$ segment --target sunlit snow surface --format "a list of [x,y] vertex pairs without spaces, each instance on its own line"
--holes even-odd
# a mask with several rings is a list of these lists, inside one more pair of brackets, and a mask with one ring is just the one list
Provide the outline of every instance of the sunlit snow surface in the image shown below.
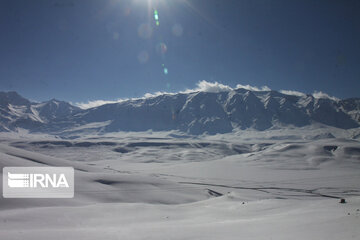
[[[22,133],[0,133],[0,167],[11,166],[73,166],[75,170],[75,199],[0,199],[0,239],[286,239],[360,239],[360,157],[359,130],[342,130],[334,128],[309,127],[266,131],[241,131],[236,133],[194,137],[175,132],[114,133],[103,135],[88,135],[69,136],[65,139],[53,136]],[[346,198],[347,204],[340,204],[338,198]]]

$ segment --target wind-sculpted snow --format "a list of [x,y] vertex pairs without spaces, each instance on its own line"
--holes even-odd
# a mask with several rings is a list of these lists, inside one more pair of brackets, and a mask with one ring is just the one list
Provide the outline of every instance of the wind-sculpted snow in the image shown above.
[[83,110],[64,102],[53,100],[42,103],[31,103],[14,92],[8,93],[1,93],[0,118],[0,130],[4,131],[17,130],[21,128],[34,132],[40,132],[56,134],[65,136],[70,134],[87,132],[100,133],[124,131],[160,131],[179,130],[193,135],[225,133],[247,129],[254,129],[260,131],[282,127],[302,127],[320,123],[324,125],[345,129],[358,128],[360,124],[360,103],[359,99],[340,100],[327,98],[316,98],[311,95],[289,95],[275,91],[252,91],[244,89],[232,89],[227,91],[213,92],[195,92],[172,94],[165,94],[133,100],[125,100],[118,103],[107,104],[89,109]]

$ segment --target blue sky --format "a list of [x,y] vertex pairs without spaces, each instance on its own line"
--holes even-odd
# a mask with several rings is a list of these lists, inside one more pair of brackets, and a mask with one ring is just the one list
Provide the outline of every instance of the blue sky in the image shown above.
[[[146,93],[160,91],[174,92],[195,87],[199,81],[217,82],[234,87],[238,84],[257,86],[267,86],[275,90],[285,89],[311,93],[318,90],[340,98],[360,97],[360,1],[302,0],[160,0],[55,0],[8,1],[2,0],[0,6],[0,91],[13,90],[30,99],[41,101],[53,98],[75,102],[103,99],[108,100],[142,96]],[[153,14],[155,8],[158,12],[160,25],[156,26]],[[169,73],[164,73],[165,67]]]

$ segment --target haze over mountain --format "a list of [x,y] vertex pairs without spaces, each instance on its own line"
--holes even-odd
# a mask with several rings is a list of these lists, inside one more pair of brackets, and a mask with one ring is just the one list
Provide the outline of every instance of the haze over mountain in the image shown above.
[[209,133],[207,134],[226,133],[238,130],[251,129],[262,131],[267,129],[283,127],[301,127],[317,123],[344,129],[356,128],[360,126],[360,99],[356,98],[341,100],[326,98],[320,98],[303,94],[291,95],[271,90],[251,90],[243,88],[227,89],[216,92],[206,92],[200,91],[171,94],[166,93],[139,99],[131,99],[116,103],[107,104],[87,109],[82,109],[66,102],[53,99],[46,102],[38,103],[31,102],[15,92],[0,92],[0,131],[12,131],[22,128],[34,132],[42,132],[60,134],[66,131],[80,131],[90,128],[95,129],[99,132],[132,131],[143,131],[150,130],[157,131],[178,130],[192,134]]

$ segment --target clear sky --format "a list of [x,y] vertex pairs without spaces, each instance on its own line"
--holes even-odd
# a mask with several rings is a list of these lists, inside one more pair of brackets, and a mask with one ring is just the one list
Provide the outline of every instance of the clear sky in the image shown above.
[[[75,102],[102,99],[107,100],[130,97],[140,97],[146,93],[160,91],[175,92],[194,87],[200,81],[219,82],[233,87],[238,84],[269,87],[275,90],[285,89],[311,93],[316,90],[341,98],[360,97],[360,1],[344,0],[160,0],[9,0],[0,0],[0,91],[13,90],[30,99],[40,101],[54,98]],[[154,9],[158,12],[159,26],[154,18]]]

